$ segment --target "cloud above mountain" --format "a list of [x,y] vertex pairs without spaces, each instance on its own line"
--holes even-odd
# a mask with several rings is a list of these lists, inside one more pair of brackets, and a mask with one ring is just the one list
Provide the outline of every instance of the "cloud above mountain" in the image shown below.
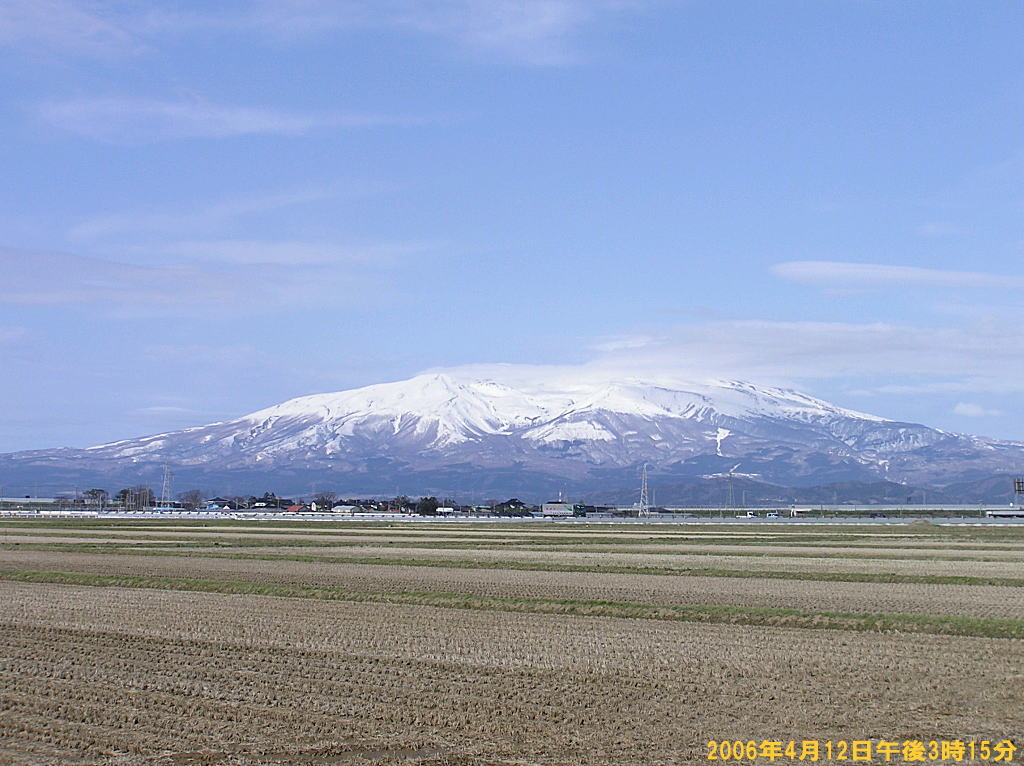
[[999,369],[1000,377],[1024,375],[1024,361],[1017,349],[1016,340],[1024,325],[988,324],[930,327],[885,323],[787,322],[757,320],[701,322],[683,325],[642,342],[638,339],[626,346],[598,346],[605,350],[590,364],[617,370],[698,370],[710,374],[736,375],[757,380],[784,380],[853,377],[883,373],[890,375],[922,375],[980,374],[987,369]]
[[1012,290],[1024,287],[1024,276],[1002,275],[980,272],[914,267],[890,264],[819,261],[795,261],[778,264],[772,267],[772,272],[783,279],[802,284],[832,287],[888,287],[892,288],[915,287],[936,287],[960,289],[999,289]]

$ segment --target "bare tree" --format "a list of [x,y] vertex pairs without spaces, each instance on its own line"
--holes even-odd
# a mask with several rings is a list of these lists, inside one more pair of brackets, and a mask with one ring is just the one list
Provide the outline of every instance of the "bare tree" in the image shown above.
[[203,498],[203,493],[197,489],[191,489],[180,494],[179,499],[183,507],[187,510],[194,510],[202,504]]
[[319,492],[313,500],[319,510],[328,509],[332,508],[334,506],[337,496],[335,492]]
[[101,508],[105,507],[109,499],[109,494],[106,489],[88,489],[84,494],[87,503],[100,506]]
[[122,506],[124,510],[128,511],[135,510],[142,510],[155,505],[156,499],[152,489],[144,485],[140,485],[135,487],[121,489],[114,498],[114,501]]

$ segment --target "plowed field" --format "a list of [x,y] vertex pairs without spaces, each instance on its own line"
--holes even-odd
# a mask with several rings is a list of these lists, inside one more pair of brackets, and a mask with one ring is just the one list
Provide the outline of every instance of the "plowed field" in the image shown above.
[[613,529],[569,526],[541,531],[521,525],[429,525],[340,529],[168,525],[122,522],[102,525],[0,522],[0,764],[691,764],[706,763],[708,740],[1021,740],[1024,735],[1024,565],[1017,562],[1024,530],[886,528],[884,537],[865,527],[773,527],[770,535],[703,525],[647,535],[634,526],[616,543]]

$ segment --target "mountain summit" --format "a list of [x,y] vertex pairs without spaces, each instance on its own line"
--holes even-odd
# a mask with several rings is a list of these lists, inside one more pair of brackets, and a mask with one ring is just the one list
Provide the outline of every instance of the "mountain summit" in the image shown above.
[[850,481],[887,481],[938,486],[1018,470],[1024,460],[1024,444],[956,434],[848,410],[794,391],[725,380],[685,382],[647,381],[635,378],[551,379],[513,385],[490,378],[440,373],[335,393],[300,397],[230,421],[88,448],[34,451],[0,455],[0,468],[7,484],[23,482],[132,483],[153,479],[167,463],[181,482],[235,486],[239,491],[286,484],[290,491],[325,485],[348,493],[429,492],[542,492],[565,485],[579,491],[632,485],[643,463],[662,479],[685,480],[727,474],[748,476],[764,482],[797,486]]

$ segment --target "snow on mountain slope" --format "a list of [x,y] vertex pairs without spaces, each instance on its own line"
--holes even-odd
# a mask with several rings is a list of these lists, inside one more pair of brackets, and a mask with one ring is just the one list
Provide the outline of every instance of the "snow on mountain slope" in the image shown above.
[[341,392],[301,397],[229,421],[79,450],[55,450],[0,456],[0,469],[5,465],[109,471],[166,463],[199,471],[301,471],[313,475],[359,475],[383,484],[408,473],[478,476],[507,470],[590,481],[649,462],[659,471],[682,477],[710,475],[742,465],[742,471],[776,483],[885,478],[901,482],[937,475],[949,480],[992,473],[1024,455],[1023,445],[963,436],[844,409],[798,392],[735,381],[714,380],[681,382],[601,377],[539,377],[515,384],[473,375],[438,373]]
[[[643,431],[659,421],[688,421],[694,423],[716,423],[722,419],[792,421],[798,423],[821,423],[840,418],[876,423],[883,419],[842,409],[795,392],[724,381],[688,384],[678,389],[639,381],[575,381],[569,388],[540,383],[527,390],[488,379],[459,379],[441,373],[335,393],[299,397],[225,423],[90,448],[94,450],[112,450],[126,456],[157,450],[186,435],[209,447],[264,448],[274,451],[338,446],[350,439],[382,439],[413,444],[422,449],[444,449],[494,436],[518,436],[529,442],[612,442],[623,436],[621,425],[625,418],[637,422]],[[616,425],[610,425],[607,418],[614,417]]]
[[251,414],[237,421],[255,423],[257,431],[271,429],[279,422],[311,420],[332,425],[332,432],[339,436],[352,436],[367,426],[376,431],[397,434],[410,429],[414,436],[432,435],[431,443],[437,447],[457,444],[479,436],[503,433],[546,417],[561,403],[556,400],[546,401],[492,381],[458,381],[444,374],[418,376],[406,381],[376,385],[349,391],[298,398]]

